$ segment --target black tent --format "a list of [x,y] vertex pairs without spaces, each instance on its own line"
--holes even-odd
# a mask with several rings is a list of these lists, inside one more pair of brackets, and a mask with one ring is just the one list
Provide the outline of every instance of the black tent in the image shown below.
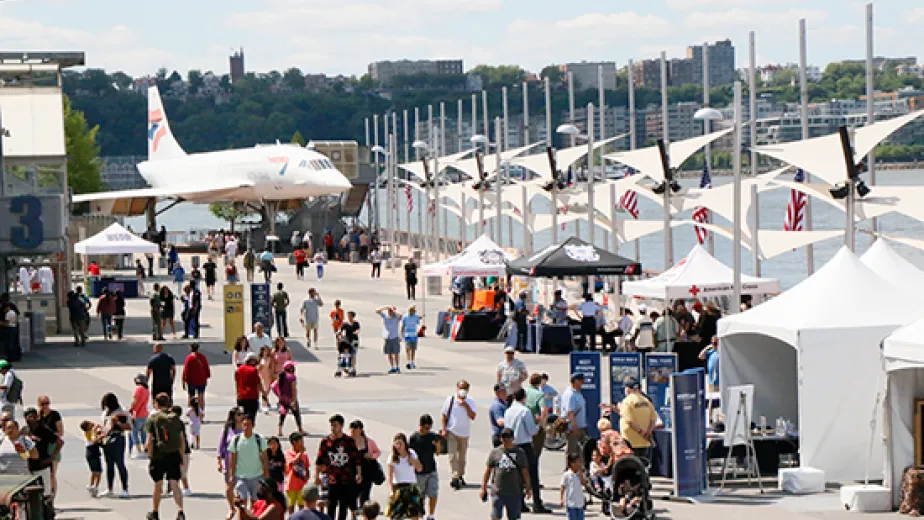
[[576,237],[572,237],[563,243],[550,246],[529,256],[524,256],[508,263],[508,274],[535,277],[585,276],[596,275],[641,275],[641,263],[620,256],[590,244]]

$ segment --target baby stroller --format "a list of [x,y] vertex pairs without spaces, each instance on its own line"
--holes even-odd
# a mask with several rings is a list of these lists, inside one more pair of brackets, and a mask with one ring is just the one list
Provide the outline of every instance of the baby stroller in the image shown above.
[[354,366],[353,359],[356,353],[356,350],[352,342],[342,338],[338,343],[338,357],[337,370],[334,375],[336,377],[341,377],[341,375],[345,374],[350,377],[355,377],[356,373]]
[[648,463],[645,459],[634,456],[627,456],[617,460],[613,467],[613,496],[611,504],[611,517],[616,518],[626,518],[632,520],[654,520],[653,505],[650,495],[651,488]]

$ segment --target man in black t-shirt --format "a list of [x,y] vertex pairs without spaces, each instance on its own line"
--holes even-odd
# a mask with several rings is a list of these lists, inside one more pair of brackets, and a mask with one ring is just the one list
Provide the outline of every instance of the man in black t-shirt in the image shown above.
[[25,432],[36,444],[37,458],[29,458],[27,462],[30,473],[41,477],[44,490],[44,496],[49,500],[53,500],[53,488],[51,478],[51,472],[54,458],[60,453],[63,442],[58,436],[56,431],[52,430],[40,420],[38,412],[35,408],[29,408],[24,411],[24,416],[27,426]]
[[438,474],[435,457],[439,452],[440,436],[432,432],[433,420],[429,414],[425,414],[420,417],[418,430],[410,436],[408,448],[416,452],[421,465],[421,471],[417,472],[417,484],[422,496],[428,499],[428,518],[434,518],[439,488]]
[[173,385],[175,380],[176,370],[176,364],[174,359],[170,355],[163,352],[163,345],[157,342],[153,348],[154,354],[148,362],[146,374],[151,387],[151,395],[155,396],[161,393],[165,393],[172,398]]
[[407,296],[408,300],[416,300],[416,286],[418,282],[417,275],[418,267],[413,256],[411,256],[408,262],[404,265],[406,286]]
[[322,485],[322,474],[327,477],[328,499],[328,515],[331,519],[340,520],[346,520],[347,515],[356,509],[357,489],[356,484],[362,483],[362,458],[353,439],[343,433],[344,419],[342,415],[337,414],[330,417],[329,421],[331,433],[320,442],[317,454],[315,484]]

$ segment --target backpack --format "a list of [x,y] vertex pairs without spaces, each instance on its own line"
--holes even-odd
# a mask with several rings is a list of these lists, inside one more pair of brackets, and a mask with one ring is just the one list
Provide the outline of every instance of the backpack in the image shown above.
[[[239,441],[243,433],[241,433],[236,435],[232,440],[229,448],[229,452],[238,452]],[[261,437],[258,433],[254,432],[253,435],[256,441],[258,447],[262,446],[263,442]]]
[[152,422],[155,450],[158,454],[183,453],[184,445],[182,441],[183,435],[185,431],[185,426],[181,419],[175,414],[171,413],[167,414],[161,414]]
[[23,384],[22,380],[18,378],[14,372],[13,375],[13,379],[6,393],[6,401],[13,404],[22,404],[22,400]]

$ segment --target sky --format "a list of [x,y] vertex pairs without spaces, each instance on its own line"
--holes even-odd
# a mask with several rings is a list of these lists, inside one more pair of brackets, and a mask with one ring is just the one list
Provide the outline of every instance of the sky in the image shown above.
[[[738,68],[746,66],[748,32],[756,32],[758,64],[798,62],[798,19],[807,19],[808,63],[822,67],[831,61],[865,58],[865,2],[846,0],[581,0],[574,2],[554,0],[164,0],[149,2],[127,0],[0,0],[0,48],[6,51],[35,50],[86,51],[88,66],[140,76],[153,73],[160,67],[185,73],[189,69],[227,73],[230,50],[244,47],[247,71],[262,72],[297,67],[307,73],[362,75],[371,61],[390,59],[464,59],[466,70],[478,64],[516,64],[535,72],[547,64],[586,60],[615,60],[620,67],[630,59],[656,58],[663,50],[671,57],[684,57],[687,46],[731,38],[736,47]],[[920,0],[875,0],[875,54],[893,56],[924,56],[924,2]]]

